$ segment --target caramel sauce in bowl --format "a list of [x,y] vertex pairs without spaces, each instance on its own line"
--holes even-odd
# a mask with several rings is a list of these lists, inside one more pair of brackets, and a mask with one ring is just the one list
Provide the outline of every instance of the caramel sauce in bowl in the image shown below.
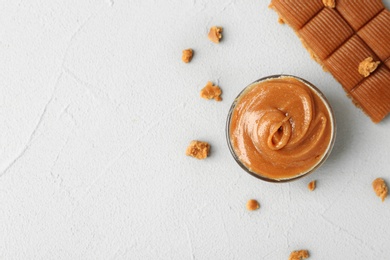
[[302,177],[314,171],[326,160],[332,149],[335,140],[336,130],[335,120],[332,109],[324,95],[313,85],[305,80],[294,76],[286,75],[274,75],[257,80],[245,88],[234,101],[228,114],[226,129],[228,146],[235,160],[245,171],[262,180],[273,182],[286,182]]

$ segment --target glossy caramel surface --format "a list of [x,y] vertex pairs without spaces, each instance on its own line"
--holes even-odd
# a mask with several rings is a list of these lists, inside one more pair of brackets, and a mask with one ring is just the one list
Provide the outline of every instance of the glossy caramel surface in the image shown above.
[[239,159],[250,171],[263,177],[277,180],[293,178],[309,171],[324,157],[330,144],[332,135],[332,123],[330,118],[329,111],[322,98],[317,95],[308,85],[292,77],[281,77],[267,80],[252,84],[239,96],[230,121],[230,142],[235,153]]

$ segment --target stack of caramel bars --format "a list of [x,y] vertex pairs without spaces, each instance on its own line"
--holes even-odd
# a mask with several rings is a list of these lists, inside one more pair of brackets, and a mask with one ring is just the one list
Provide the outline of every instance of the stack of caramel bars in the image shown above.
[[[326,5],[323,0],[272,0],[270,7],[277,11],[281,19],[293,28],[313,58],[323,66],[324,70],[329,71],[340,82],[347,94],[358,107],[362,108],[365,113],[376,123],[380,122],[390,111],[390,12],[384,6],[381,0],[336,0],[333,6]],[[359,65],[366,59],[370,57],[380,65],[366,77],[359,73]]]

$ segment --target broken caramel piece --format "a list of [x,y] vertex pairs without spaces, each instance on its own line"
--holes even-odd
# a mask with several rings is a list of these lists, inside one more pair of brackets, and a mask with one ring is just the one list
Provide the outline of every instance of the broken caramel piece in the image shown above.
[[223,29],[222,27],[212,26],[214,27],[211,27],[209,32],[208,35],[208,39],[215,43],[219,43],[222,37],[222,33]]
[[374,62],[372,57],[368,57],[359,64],[358,70],[361,75],[365,77],[368,77],[372,72],[376,70],[376,69],[380,63],[380,61]]
[[247,210],[252,211],[259,209],[260,205],[259,205],[258,201],[254,200],[255,199],[250,199],[246,204],[246,206]]
[[278,23],[281,24],[285,24],[284,20],[280,17],[278,19]]
[[222,94],[222,91],[219,86],[214,86],[212,82],[209,81],[203,89],[201,90],[200,95],[202,98],[207,99],[215,99],[216,101],[220,101],[223,99],[219,96]]
[[308,185],[308,189],[311,191],[314,191],[316,187],[316,180],[311,181]]
[[372,184],[374,190],[377,196],[381,198],[382,202],[384,201],[388,194],[388,188],[385,182],[382,178],[378,178],[374,180]]
[[335,0],[322,0],[323,3],[325,7],[333,8],[337,7],[336,6]]
[[187,156],[191,156],[198,159],[203,159],[207,158],[208,155],[210,150],[210,145],[206,142],[194,140],[195,141],[191,141],[190,145],[187,147],[186,154]]
[[193,50],[191,49],[185,49],[187,50],[183,50],[182,53],[182,61],[186,63],[188,63],[192,60],[193,54]]
[[309,256],[308,250],[298,250],[300,251],[295,251],[291,252],[290,257],[289,255],[289,260],[300,260],[308,258]]

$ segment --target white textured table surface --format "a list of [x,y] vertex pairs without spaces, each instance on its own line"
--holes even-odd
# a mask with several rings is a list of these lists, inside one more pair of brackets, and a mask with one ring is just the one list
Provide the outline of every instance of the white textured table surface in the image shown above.
[[[338,83],[312,60],[291,29],[277,23],[277,14],[267,8],[269,1],[234,1],[178,0],[172,1],[130,0],[69,0],[63,1],[23,0],[5,1],[0,1],[0,259],[287,259],[290,251],[303,248],[310,250],[311,259],[390,259],[390,199],[382,203],[371,187],[372,180],[381,176],[390,183],[390,118],[376,125],[350,102]],[[225,139],[225,121],[230,104],[243,87],[260,77],[281,73],[293,74],[305,78],[319,87],[327,96],[334,108],[338,125],[338,133],[334,149],[328,161],[314,175],[286,184],[271,184],[258,180],[244,172],[231,157]],[[184,155],[185,149],[192,138],[211,142],[213,153],[202,162]],[[206,101],[199,97],[199,92],[209,79],[223,88],[223,102]],[[214,25],[224,26],[224,40],[218,46],[207,39],[208,28]],[[192,47],[196,54],[190,64],[181,63],[181,50]],[[244,204],[251,198],[259,199],[261,210],[248,213]],[[318,182],[318,188],[310,194],[306,185],[315,178]]]

